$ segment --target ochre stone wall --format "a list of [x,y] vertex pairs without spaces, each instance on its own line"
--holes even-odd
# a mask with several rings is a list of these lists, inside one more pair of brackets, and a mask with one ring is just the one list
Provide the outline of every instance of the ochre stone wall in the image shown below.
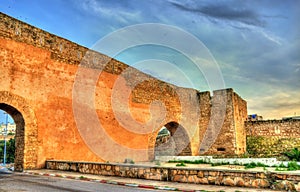
[[[155,142],[159,129],[170,122],[176,122],[183,127],[189,140],[191,155],[200,155],[201,144],[206,154],[217,153],[239,154],[242,141],[236,140],[237,135],[240,129],[239,122],[235,119],[243,119],[244,114],[239,112],[235,114],[234,110],[246,110],[246,105],[238,98],[236,102],[233,89],[214,91],[214,95],[210,96],[208,92],[200,93],[196,90],[174,86],[156,79],[124,64],[99,53],[90,51],[86,48],[0,13],[0,84],[0,108],[5,110],[18,120],[18,116],[14,116],[13,111],[19,111],[24,122],[20,121],[17,151],[21,169],[41,168],[45,166],[45,161],[50,159],[63,160],[104,162],[123,161],[126,157],[138,161],[145,161],[153,159]],[[219,146],[226,148],[225,152],[216,150]]]
[[294,148],[300,148],[300,120],[268,120],[264,121],[249,121],[245,122],[245,129],[247,133],[247,150],[251,155],[260,156],[280,156],[285,152],[290,150]]

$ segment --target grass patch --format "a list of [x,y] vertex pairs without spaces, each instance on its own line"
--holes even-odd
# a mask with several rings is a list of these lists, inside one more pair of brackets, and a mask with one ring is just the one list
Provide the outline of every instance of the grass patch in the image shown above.
[[268,167],[269,167],[269,166],[259,162],[258,163],[252,162],[248,164],[244,164],[246,170],[247,169],[259,167],[264,167],[262,168]]
[[175,165],[177,166],[186,166],[184,162],[182,162],[177,164]]
[[296,161],[292,161],[287,163],[289,164],[286,166],[282,163],[274,169],[277,171],[293,171],[300,170],[300,166],[298,165]]

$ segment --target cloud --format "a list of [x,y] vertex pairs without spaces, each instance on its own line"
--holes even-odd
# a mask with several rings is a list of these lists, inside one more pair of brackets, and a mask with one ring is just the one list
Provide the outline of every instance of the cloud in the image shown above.
[[122,2],[118,3],[106,3],[102,1],[94,0],[85,0],[81,1],[81,6],[84,11],[89,12],[96,14],[98,16],[102,16],[107,18],[111,18],[111,20],[117,21],[124,24],[129,24],[134,21],[138,21],[140,17],[141,12],[138,10],[131,10],[126,6],[123,5]]
[[247,100],[248,104],[248,108],[249,114],[256,113],[263,115],[264,119],[280,119],[283,117],[292,116],[296,114],[296,115],[300,115],[300,98],[298,97],[299,93],[298,89],[294,91],[283,92],[280,90],[276,90],[276,87],[269,87],[269,91],[268,92],[266,92],[270,94],[260,95]]
[[225,21],[236,22],[250,26],[254,26],[263,27],[266,25],[266,21],[264,21],[262,16],[256,11],[253,9],[248,8],[244,6],[241,9],[239,3],[222,3],[218,2],[218,4],[205,3],[200,3],[197,1],[190,1],[187,3],[183,3],[185,4],[175,1],[169,1],[172,5],[182,10],[200,14],[207,17],[213,21],[221,20]]

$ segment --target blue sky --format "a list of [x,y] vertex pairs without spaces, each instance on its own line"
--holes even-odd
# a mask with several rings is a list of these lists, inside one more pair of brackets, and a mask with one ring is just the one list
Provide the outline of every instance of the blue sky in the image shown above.
[[[267,119],[279,118],[286,116],[300,115],[300,25],[298,21],[300,17],[300,1],[286,0],[255,1],[189,0],[185,1],[173,0],[131,0],[127,1],[115,0],[108,1],[102,0],[33,0],[29,2],[25,0],[0,0],[0,11],[32,25],[90,48],[100,39],[121,28],[136,24],[151,23],[165,24],[177,27],[195,36],[206,46],[216,61],[222,73],[226,87],[231,87],[243,98],[248,102],[248,114],[257,113]],[[191,87],[183,76],[188,76],[189,80],[193,82],[195,88],[201,91],[211,90],[202,73],[196,73],[190,60],[175,51],[161,46],[145,45],[125,50],[115,57],[126,63],[134,66],[161,79],[177,85]],[[173,64],[172,71],[170,65],[160,61],[166,61]],[[154,62],[139,62],[152,59]]]

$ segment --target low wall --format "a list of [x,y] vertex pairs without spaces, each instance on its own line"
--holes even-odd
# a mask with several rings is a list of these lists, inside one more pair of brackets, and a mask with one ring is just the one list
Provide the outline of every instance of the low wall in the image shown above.
[[277,157],[282,156],[284,152],[288,151],[294,148],[300,148],[300,120],[267,120],[265,121],[249,121],[245,122],[245,127],[247,134],[247,152],[252,155],[259,157]]
[[270,172],[239,170],[230,170],[202,168],[189,168],[149,166],[129,164],[116,164],[102,163],[80,162],[56,161],[52,160],[46,162],[46,169],[70,171],[108,176],[115,176],[153,180],[189,183],[234,186],[245,187],[264,188],[268,188],[293,191],[300,190],[300,175],[296,174],[276,173]]

